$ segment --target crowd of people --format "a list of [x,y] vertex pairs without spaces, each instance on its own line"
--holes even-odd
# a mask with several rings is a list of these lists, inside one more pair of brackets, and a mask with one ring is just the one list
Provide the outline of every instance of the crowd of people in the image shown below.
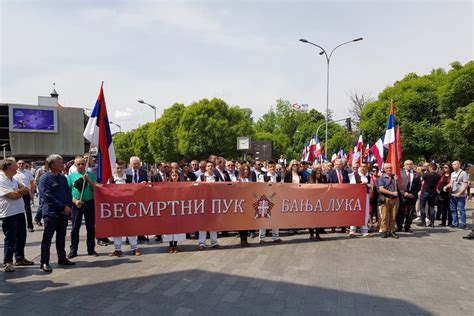
[[[412,233],[411,226],[414,220],[419,220],[418,226],[434,228],[436,220],[440,221],[439,226],[449,226],[462,229],[467,229],[465,204],[469,196],[469,180],[467,172],[462,169],[459,161],[444,164],[424,163],[417,166],[410,160],[405,160],[398,177],[391,163],[384,164],[382,170],[375,164],[360,161],[349,166],[344,159],[337,159],[333,162],[313,163],[292,160],[286,166],[286,159],[280,158],[277,162],[256,160],[252,162],[231,160],[216,156],[201,161],[161,162],[154,168],[147,170],[143,167],[139,157],[131,157],[128,169],[125,162],[117,160],[113,176],[108,182],[117,185],[126,183],[199,181],[204,182],[242,182],[364,184],[367,188],[368,204],[365,223],[362,227],[307,227],[310,241],[320,241],[322,234],[335,233],[336,229],[352,238],[357,236],[370,237],[379,232],[382,238],[399,238],[398,232]],[[99,256],[94,246],[114,244],[114,249],[109,255],[113,257],[123,256],[122,245],[124,237],[130,246],[134,256],[140,256],[139,242],[149,242],[148,236],[114,236],[112,242],[107,238],[95,239],[94,188],[97,184],[97,167],[90,155],[77,156],[73,163],[65,163],[60,155],[54,154],[47,157],[43,166],[35,170],[32,165],[20,160],[9,158],[0,161],[0,217],[5,238],[3,267],[5,272],[15,271],[15,266],[34,265],[32,261],[25,258],[24,250],[28,232],[34,232],[34,225],[43,226],[40,269],[51,273],[50,252],[52,237],[56,235],[55,244],[59,265],[74,265],[72,259],[78,256],[80,229],[84,218],[87,233],[86,246],[88,255]],[[197,238],[199,250],[205,250],[208,235],[211,248],[220,248],[218,241],[218,232],[199,231],[155,236],[156,241],[169,243],[168,253],[179,252],[178,242],[186,239]],[[274,243],[283,243],[279,228],[269,228],[256,231],[238,231],[241,247],[251,246],[247,238],[258,238],[258,244],[263,245],[268,242],[267,234]],[[33,220],[31,207],[36,194],[39,199],[38,212]],[[65,250],[67,227],[70,220],[71,225],[69,254]],[[300,230],[289,230],[290,234],[302,233]],[[474,239],[472,232],[463,238]],[[221,232],[221,236],[229,236],[229,232]]]

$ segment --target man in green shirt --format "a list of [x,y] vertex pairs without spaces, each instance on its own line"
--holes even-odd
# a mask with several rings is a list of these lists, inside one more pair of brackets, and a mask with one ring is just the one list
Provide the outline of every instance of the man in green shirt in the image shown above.
[[87,251],[89,255],[98,256],[97,252],[95,250],[95,215],[93,190],[96,183],[97,182],[96,177],[92,172],[86,172],[86,159],[79,155],[75,160],[75,166],[78,172],[70,173],[67,178],[69,187],[72,191],[73,208],[72,209],[72,220],[71,241],[70,252],[67,257],[70,259],[76,257],[79,243],[79,233],[83,217],[84,215],[87,233]]

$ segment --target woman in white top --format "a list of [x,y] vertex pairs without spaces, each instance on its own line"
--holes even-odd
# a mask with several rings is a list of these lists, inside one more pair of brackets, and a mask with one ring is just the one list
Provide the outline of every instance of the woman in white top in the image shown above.
[[[216,182],[220,180],[214,174],[214,163],[211,161],[207,161],[206,165],[206,169],[205,173],[199,176],[196,181],[199,182]],[[205,231],[199,231],[199,242],[198,249],[200,250],[204,250],[206,245],[206,238],[207,232]],[[214,248],[220,248],[220,246],[217,242],[217,232],[215,231],[210,231],[211,247]]]
[[[241,182],[252,182],[251,175],[251,170],[249,164],[246,163],[241,165],[239,172],[239,177],[238,181]],[[239,232],[241,244],[242,247],[249,247],[250,245],[247,240],[248,234],[248,230],[241,230]]]
[[[126,175],[123,171],[124,161],[117,160],[115,167],[115,172],[113,176],[113,183],[118,184],[132,183],[132,175]],[[114,251],[108,255],[113,256],[119,257],[123,255],[121,247],[122,243],[122,237],[114,237]],[[127,238],[130,244],[132,250],[132,254],[136,256],[141,256],[141,252],[138,247],[137,236],[128,236]]]
[[[163,234],[162,237],[163,242],[169,242],[168,254],[169,253],[175,253],[179,252],[178,249],[177,245],[178,241],[181,241],[186,240],[186,234],[184,233],[180,233],[176,234]],[[178,171],[173,169],[170,173],[170,178],[171,182],[179,182],[180,176]]]

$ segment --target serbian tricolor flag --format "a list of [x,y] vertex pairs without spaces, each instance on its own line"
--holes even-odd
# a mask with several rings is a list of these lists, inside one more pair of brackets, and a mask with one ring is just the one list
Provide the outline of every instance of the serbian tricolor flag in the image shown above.
[[305,161],[305,160],[308,155],[307,149],[308,147],[305,143],[304,146],[300,161]]
[[367,142],[363,160],[367,162],[368,163],[373,161],[374,159],[374,157],[371,151],[370,150],[370,142]]
[[372,153],[373,157],[377,162],[378,166],[381,168],[383,164],[384,152],[384,137],[386,136],[382,136],[371,148],[370,146],[370,152]]
[[339,153],[338,151],[337,157],[340,159],[346,159],[347,157],[347,155],[345,153],[343,148],[340,148]]
[[401,145],[399,137],[399,130],[397,133],[395,129],[394,104],[392,99],[390,107],[390,112],[388,121],[387,128],[384,139],[384,146],[388,148],[387,157],[385,163],[390,163],[392,166],[394,174],[396,174],[400,179],[400,171],[401,149]]
[[91,115],[89,119],[83,135],[90,143],[91,148],[92,147],[96,146],[98,150],[98,177],[97,179],[98,183],[107,183],[108,180],[112,178],[116,160],[112,139],[103,90],[103,82],[100,89],[99,95]]
[[311,138],[310,140],[308,154],[309,154],[308,157],[307,161],[311,162],[312,163],[316,158],[315,154],[316,150],[316,141],[313,134],[311,134]]
[[331,158],[331,162],[334,162],[337,158],[338,160],[338,156],[335,150],[333,150]]
[[363,152],[364,152],[363,139],[362,131],[360,131],[360,134],[358,140],[357,146],[357,150],[360,154],[360,161],[362,160]]
[[322,153],[322,149],[319,138],[317,136],[316,138],[316,147],[314,155],[315,155],[315,159],[321,158],[320,157]]

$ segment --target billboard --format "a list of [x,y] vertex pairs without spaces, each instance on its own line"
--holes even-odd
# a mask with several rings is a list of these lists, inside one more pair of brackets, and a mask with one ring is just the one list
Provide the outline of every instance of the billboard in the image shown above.
[[54,133],[58,133],[57,114],[57,109],[55,108],[32,106],[10,105],[9,108],[9,130],[12,132],[31,132]]

